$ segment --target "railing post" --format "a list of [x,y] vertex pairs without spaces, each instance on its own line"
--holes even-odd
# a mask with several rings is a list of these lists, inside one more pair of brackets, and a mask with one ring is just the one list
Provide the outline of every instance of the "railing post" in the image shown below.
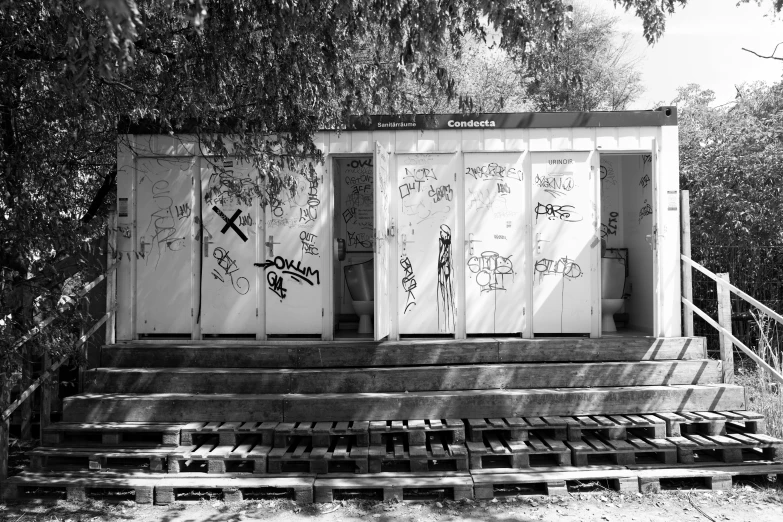
[[[47,377],[42,383],[40,387],[40,431],[39,440],[43,441],[45,429],[51,424],[51,409],[52,385],[52,381],[51,377]],[[49,354],[45,352],[42,359],[42,374],[45,374],[51,365],[51,360]]]
[[[0,488],[4,488],[6,480],[8,476],[8,460],[9,438],[10,419],[4,419],[0,418]],[[0,411],[4,411],[10,406],[10,396],[11,380],[4,370],[0,370]]]
[[[20,393],[25,390],[32,384],[33,378],[33,368],[32,364],[33,348],[29,342],[20,348],[21,370]],[[34,326],[33,295],[31,286],[27,283],[23,283],[22,304],[20,323],[24,327],[23,331],[28,331]],[[20,439],[23,441],[32,441],[32,425],[33,407],[32,400],[28,400],[21,405],[20,412],[21,419],[20,432]],[[28,273],[28,279],[32,275]]]
[[[680,194],[681,202],[680,206],[681,210],[681,246],[682,254],[691,259],[691,243],[689,205],[689,190],[682,190]],[[693,302],[692,289],[692,267],[687,263],[681,263],[682,271],[682,294],[688,301]],[[685,337],[692,337],[694,333],[693,311],[687,307],[683,307],[684,333]]]
[[[723,382],[727,384],[734,384],[734,371],[733,344],[730,338],[724,334],[720,334],[720,354],[722,365]],[[718,321],[721,326],[729,332],[732,332],[731,315],[731,291],[720,284],[716,283],[717,289],[718,313]],[[716,276],[730,283],[729,273],[718,273]]]
[[[107,271],[115,263],[120,262],[116,256],[117,248],[117,234],[118,230],[117,213],[116,207],[109,212],[107,232],[107,260],[106,265]],[[107,277],[106,296],[106,311],[111,310],[114,305],[116,297],[117,270],[115,270]],[[106,322],[105,344],[115,344],[116,340],[115,334],[116,318],[116,314],[112,314]]]

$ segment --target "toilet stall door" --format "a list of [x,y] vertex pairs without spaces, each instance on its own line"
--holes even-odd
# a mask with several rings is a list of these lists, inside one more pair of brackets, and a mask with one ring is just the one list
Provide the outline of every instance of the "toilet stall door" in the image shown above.
[[375,147],[373,159],[374,178],[373,195],[373,204],[375,231],[374,286],[374,340],[381,340],[389,335],[391,326],[389,282],[390,243],[393,238],[393,226],[391,222],[391,189],[389,173],[389,154],[379,142],[375,142]]
[[200,321],[202,335],[213,335],[254,334],[257,329],[257,315],[256,251],[258,220],[257,170],[246,164],[241,164],[234,159],[204,158],[202,162],[201,191],[201,206],[202,226],[200,235],[202,243],[201,294]]
[[503,333],[514,334],[523,332],[525,328],[526,280],[525,274],[526,224],[526,197],[524,167],[525,153],[518,152],[512,153],[485,152],[464,154],[466,268],[465,272],[466,296],[466,330],[467,334],[488,333]]
[[592,173],[589,152],[541,152],[531,153],[532,171],[532,205],[530,219],[533,226],[533,330],[535,334],[590,334],[592,330],[592,313],[600,314],[600,309],[592,311],[596,272],[595,247],[600,253],[600,243],[597,238],[595,216],[595,201],[599,176]]
[[457,312],[456,308],[457,288],[454,253],[456,205],[459,200],[456,178],[461,166],[459,155],[452,153],[443,154],[421,153],[397,153],[397,192],[399,224],[398,245],[399,259],[398,306],[399,330],[401,334],[455,334]]
[[136,259],[136,335],[165,334],[191,334],[192,330],[192,237],[193,179],[196,163],[194,158],[141,158],[136,161]]
[[307,173],[284,171],[277,177],[268,179],[264,189],[268,198],[268,203],[265,208],[264,259],[258,263],[262,271],[258,276],[263,280],[266,304],[266,334],[321,334],[323,329],[323,291],[327,287],[325,265],[326,255],[332,255],[325,241],[326,199],[324,195],[323,167],[319,165]]

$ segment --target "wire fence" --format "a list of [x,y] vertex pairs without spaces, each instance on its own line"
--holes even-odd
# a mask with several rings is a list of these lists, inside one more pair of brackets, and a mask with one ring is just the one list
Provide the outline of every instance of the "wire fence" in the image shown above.
[[[731,246],[693,245],[691,258],[715,273],[728,273],[731,283],[777,312],[783,311],[783,246],[758,247],[754,248]],[[732,333],[750,348],[757,347],[762,328],[775,351],[779,356],[783,347],[783,333],[775,321],[757,321],[758,314],[754,307],[732,293],[731,302]],[[694,269],[693,274],[693,292],[694,304],[713,317],[717,317],[717,291],[715,282]],[[719,334],[701,318],[694,317],[694,335],[706,337],[708,353],[712,357],[719,357]],[[735,348],[735,359],[738,364],[746,358]]]

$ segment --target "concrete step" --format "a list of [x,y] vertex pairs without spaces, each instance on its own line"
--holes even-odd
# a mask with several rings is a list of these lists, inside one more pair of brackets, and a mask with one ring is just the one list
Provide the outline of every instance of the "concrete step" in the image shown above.
[[213,342],[190,341],[186,343],[142,341],[120,343],[102,347],[100,366],[134,368],[143,363],[145,367],[260,368],[318,368],[511,363],[670,360],[706,359],[706,348],[703,338],[608,337],[600,339],[576,338],[545,338],[537,339],[499,338],[407,340],[394,342],[350,341],[325,342],[321,341],[291,341],[279,342],[237,341]]
[[248,394],[287,393],[303,394],[324,393],[361,393],[441,391],[494,389],[565,388],[705,384],[719,383],[721,379],[721,361],[702,360],[584,363],[479,364],[475,365],[363,368],[306,369],[212,368],[101,368],[85,372],[85,384],[87,393],[224,393]]
[[745,409],[745,392],[742,386],[715,384],[711,385],[686,385],[592,388],[521,389],[387,393],[249,394],[220,394],[198,395],[187,393],[143,394],[85,394],[69,397],[64,400],[63,420],[67,422],[117,422],[264,421],[293,422],[300,421],[417,419],[438,418],[466,418],[568,415],[589,415],[689,411],[725,411]]

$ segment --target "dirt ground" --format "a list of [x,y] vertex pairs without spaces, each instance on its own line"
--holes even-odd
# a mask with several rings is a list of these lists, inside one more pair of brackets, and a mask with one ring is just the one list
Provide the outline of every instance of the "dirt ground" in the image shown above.
[[77,504],[60,501],[53,503],[0,504],[0,520],[11,522],[55,521],[60,522],[115,521],[163,521],[168,522],[241,521],[261,520],[279,522],[295,522],[316,519],[323,522],[342,521],[480,521],[489,520],[503,522],[519,521],[614,522],[637,521],[641,522],[722,521],[761,522],[783,521],[783,487],[757,482],[737,485],[729,492],[715,492],[700,490],[672,490],[650,495],[621,494],[608,490],[600,490],[588,493],[573,492],[563,497],[550,497],[534,495],[515,496],[489,501],[464,501],[384,502],[364,500],[345,500],[327,504],[297,505],[286,499],[254,500],[228,504],[221,501],[205,499],[193,502],[181,502],[167,506],[138,506],[130,500],[112,504],[98,501]]

